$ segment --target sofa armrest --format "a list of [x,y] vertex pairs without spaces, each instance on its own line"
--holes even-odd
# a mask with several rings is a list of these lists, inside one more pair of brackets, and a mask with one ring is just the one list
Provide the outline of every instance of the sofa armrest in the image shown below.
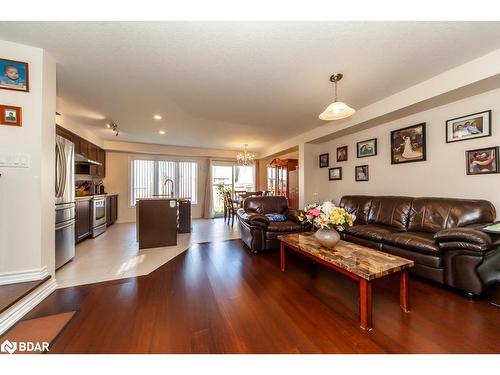
[[488,234],[477,229],[466,227],[462,227],[458,228],[453,228],[441,230],[434,235],[434,239],[442,250],[459,249],[485,252],[492,249],[497,241],[496,241]]
[[285,215],[289,221],[290,220],[296,222],[296,223],[304,225],[304,222],[300,220],[299,221],[299,217],[302,212],[301,210],[290,208],[289,207],[285,213]]
[[244,208],[240,208],[237,212],[239,218],[250,225],[256,225],[262,227],[266,227],[270,224],[270,220],[264,215],[257,213],[249,212],[245,212]]

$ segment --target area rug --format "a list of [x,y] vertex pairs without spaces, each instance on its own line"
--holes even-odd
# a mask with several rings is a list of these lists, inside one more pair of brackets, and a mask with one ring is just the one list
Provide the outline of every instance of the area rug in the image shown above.
[[75,315],[76,311],[68,312],[31,319],[27,320],[23,320],[18,323],[0,338],[1,349],[0,354],[32,354],[50,351],[50,346],[59,334]]

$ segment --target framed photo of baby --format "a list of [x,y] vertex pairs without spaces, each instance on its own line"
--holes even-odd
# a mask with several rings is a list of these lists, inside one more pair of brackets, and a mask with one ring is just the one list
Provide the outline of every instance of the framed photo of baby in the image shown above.
[[422,161],[426,161],[426,123],[422,123],[393,131],[391,131],[391,164],[397,164]]
[[446,121],[446,142],[448,143],[484,137],[491,136],[491,110],[490,110],[460,117]]
[[466,151],[466,161],[467,175],[477,175],[484,174],[499,173],[499,146]]
[[0,58],[0,88],[4,89],[28,92],[29,90],[29,80],[28,63]]

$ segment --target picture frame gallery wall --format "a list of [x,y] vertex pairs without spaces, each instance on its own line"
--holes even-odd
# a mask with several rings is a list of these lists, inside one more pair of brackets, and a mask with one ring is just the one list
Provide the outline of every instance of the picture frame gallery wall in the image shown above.
[[[329,168],[321,169],[316,165],[310,176],[306,176],[306,181],[314,181],[315,189],[320,200],[333,199],[336,203],[343,195],[357,194],[427,196],[484,199],[490,200],[500,211],[500,197],[491,190],[493,185],[500,186],[500,110],[500,88],[441,106],[430,109],[371,128],[343,136],[315,146],[318,154],[329,154]],[[337,150],[347,145],[349,152],[346,161],[337,162]],[[358,173],[361,169],[356,167],[367,165],[368,178],[363,178],[366,173]],[[406,160],[401,159],[403,154],[407,156]],[[341,173],[334,170],[341,167]],[[370,145],[360,149],[370,141]]]

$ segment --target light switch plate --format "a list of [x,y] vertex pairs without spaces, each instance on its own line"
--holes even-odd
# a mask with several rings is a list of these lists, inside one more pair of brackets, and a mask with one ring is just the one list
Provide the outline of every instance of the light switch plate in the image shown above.
[[10,167],[25,168],[29,168],[31,159],[30,154],[22,153],[10,153],[2,152],[0,155],[0,167]]

